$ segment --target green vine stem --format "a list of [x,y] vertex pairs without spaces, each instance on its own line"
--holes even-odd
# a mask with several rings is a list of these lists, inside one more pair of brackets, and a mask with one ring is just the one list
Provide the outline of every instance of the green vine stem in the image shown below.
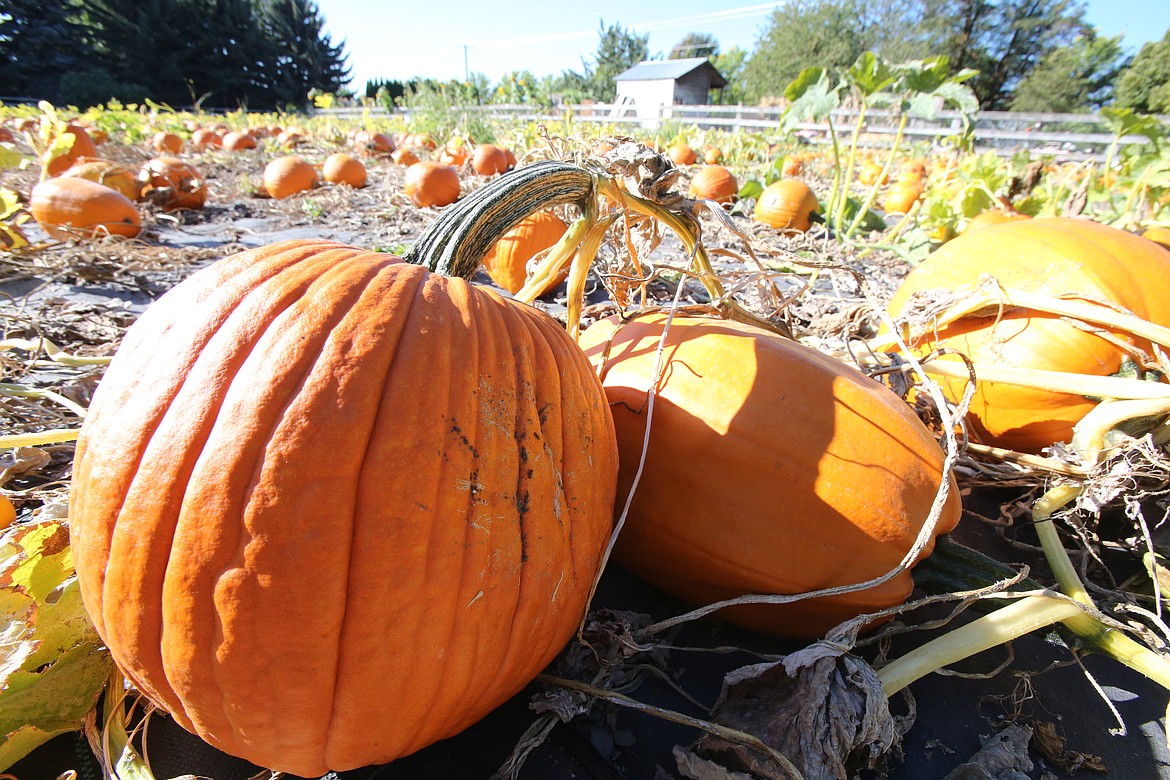
[[[843,237],[847,240],[852,237],[863,222],[866,214],[876,200],[878,192],[883,182],[887,177],[901,144],[908,121],[908,114],[903,112],[900,119],[892,146],[880,173],[870,189],[865,200],[849,226],[846,230]],[[917,206],[918,201],[913,205]]]

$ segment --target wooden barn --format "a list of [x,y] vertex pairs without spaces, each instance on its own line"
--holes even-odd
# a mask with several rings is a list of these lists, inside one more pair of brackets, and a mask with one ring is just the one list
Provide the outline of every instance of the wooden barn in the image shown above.
[[675,105],[702,105],[710,103],[712,90],[724,88],[728,82],[706,58],[690,58],[684,59],[644,61],[616,76],[616,105],[632,106],[639,118],[657,116],[661,107]]

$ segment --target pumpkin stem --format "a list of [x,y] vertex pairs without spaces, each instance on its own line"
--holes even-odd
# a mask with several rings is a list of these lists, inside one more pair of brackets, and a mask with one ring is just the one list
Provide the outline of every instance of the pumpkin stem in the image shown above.
[[543,161],[528,165],[502,176],[460,200],[447,209],[423,231],[402,259],[447,276],[471,279],[492,246],[508,231],[529,215],[549,206],[575,202],[584,210],[595,189],[593,175],[579,166],[557,161]]

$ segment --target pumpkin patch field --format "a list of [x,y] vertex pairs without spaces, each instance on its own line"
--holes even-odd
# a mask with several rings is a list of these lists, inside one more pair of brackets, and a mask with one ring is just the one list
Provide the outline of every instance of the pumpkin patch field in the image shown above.
[[676,125],[645,132],[599,124],[438,126],[419,116],[207,114],[122,106],[78,110],[0,106],[0,285],[0,587],[5,625],[0,654],[0,773],[14,777],[407,778],[778,779],[1169,777],[1170,644],[1167,497],[1170,493],[1170,167],[1157,143],[1082,160],[977,151],[961,138],[879,146],[798,136],[785,127],[752,135]]

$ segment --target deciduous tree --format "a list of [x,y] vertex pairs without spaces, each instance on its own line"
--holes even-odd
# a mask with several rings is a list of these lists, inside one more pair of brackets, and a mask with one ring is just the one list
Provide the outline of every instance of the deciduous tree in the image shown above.
[[1021,81],[1012,94],[1010,110],[1017,111],[1060,112],[1082,112],[1098,109],[1111,98],[1114,82],[1126,62],[1121,45],[1121,35],[1113,38],[1097,36],[1091,29],[1068,46],[1051,50]]
[[1118,105],[1143,113],[1170,113],[1170,29],[1161,40],[1144,44],[1127,68],[1122,72],[1117,81],[1115,97]]

